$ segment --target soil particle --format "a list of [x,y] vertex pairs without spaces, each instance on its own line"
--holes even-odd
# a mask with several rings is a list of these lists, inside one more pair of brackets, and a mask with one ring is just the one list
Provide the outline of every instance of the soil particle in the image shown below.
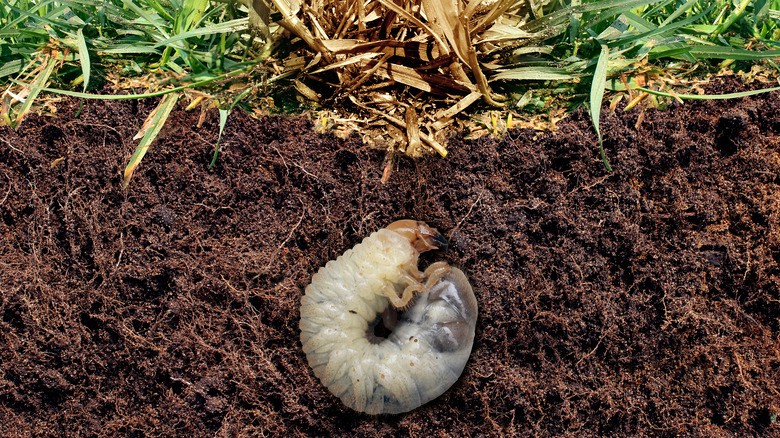
[[[310,120],[288,117],[251,118],[235,111],[226,125],[216,166],[207,169],[217,140],[218,122],[214,116],[197,128],[198,113],[175,110],[164,133],[148,153],[127,190],[121,188],[122,172],[135,145],[131,137],[158,101],[62,101],[57,118],[30,116],[18,131],[0,127],[0,422],[3,436],[521,436],[702,436],[780,436],[780,347],[780,95],[776,92],[728,101],[691,101],[644,113],[605,110],[601,127],[612,173],[603,166],[587,113],[578,110],[551,132],[513,130],[501,139],[451,140],[449,157],[397,158],[389,182],[381,184],[385,152],[366,148],[357,138],[314,133]],[[442,259],[463,268],[475,289],[481,308],[473,354],[460,381],[440,398],[406,415],[371,417],[349,411],[315,379],[299,346],[298,307],[303,290],[316,270],[377,229],[403,217],[426,221],[449,237],[450,249],[423,257],[423,264]],[[712,94],[760,87],[726,77],[707,88]]]

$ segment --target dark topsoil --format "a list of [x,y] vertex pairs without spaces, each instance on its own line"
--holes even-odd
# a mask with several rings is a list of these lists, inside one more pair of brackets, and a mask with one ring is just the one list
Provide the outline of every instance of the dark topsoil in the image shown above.
[[[0,429],[2,436],[476,436],[780,436],[780,145],[780,94],[774,93],[729,101],[687,102],[663,112],[649,111],[637,130],[637,111],[603,116],[605,146],[614,171],[609,173],[601,162],[589,118],[579,110],[551,134],[516,129],[502,139],[452,140],[448,158],[399,159],[388,184],[380,183],[385,153],[365,148],[355,136],[347,140],[314,133],[309,119],[280,117],[255,120],[237,112],[230,116],[217,166],[207,170],[219,127],[215,113],[197,129],[198,112],[178,110],[125,191],[121,189],[121,173],[136,143],[131,139],[157,101],[124,102],[86,101],[79,116],[79,100],[62,101],[57,118],[31,116],[18,131],[0,128]],[[377,229],[398,218],[416,218],[436,227],[451,240],[449,250],[424,256],[423,265],[441,259],[464,268],[476,291],[481,310],[473,353],[459,382],[440,398],[405,415],[371,417],[348,410],[315,379],[299,346],[298,307],[302,292],[316,270]],[[712,94],[746,89],[729,77],[707,88]]]

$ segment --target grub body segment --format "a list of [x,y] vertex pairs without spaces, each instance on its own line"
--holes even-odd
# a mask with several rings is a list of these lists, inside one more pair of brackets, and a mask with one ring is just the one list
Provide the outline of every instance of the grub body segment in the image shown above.
[[[409,411],[439,396],[458,379],[470,354],[473,342],[477,313],[476,299],[464,273],[441,262],[423,274],[416,268],[420,251],[436,248],[445,239],[422,222],[417,232],[414,227],[415,221],[400,221],[373,234],[335,260],[329,262],[315,274],[302,299],[300,330],[303,349],[315,374],[329,390],[351,408],[368,414],[399,413]],[[379,317],[390,305],[389,293],[398,301],[408,287],[419,293],[387,339],[373,337],[373,328]]]

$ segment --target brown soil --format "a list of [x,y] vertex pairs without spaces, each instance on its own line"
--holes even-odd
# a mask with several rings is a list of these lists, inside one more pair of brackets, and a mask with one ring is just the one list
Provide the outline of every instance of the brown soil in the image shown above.
[[[727,101],[687,102],[663,112],[649,111],[637,130],[637,111],[604,115],[605,146],[614,171],[609,173],[600,161],[589,118],[581,110],[565,120],[554,134],[515,129],[502,139],[452,140],[449,158],[400,159],[387,185],[380,183],[385,153],[367,149],[357,139],[315,134],[307,119],[275,117],[257,121],[237,112],[229,120],[217,166],[207,170],[219,128],[216,114],[196,129],[197,112],[177,110],[159,142],[149,151],[128,190],[121,190],[121,174],[135,144],[131,139],[156,101],[122,102],[90,101],[64,100],[58,118],[31,116],[18,131],[0,128],[0,429],[2,436],[467,436],[780,436],[780,167],[780,93]],[[481,311],[473,354],[461,380],[442,397],[405,415],[372,417],[347,410],[313,375],[299,346],[298,303],[312,273],[372,232],[399,218],[418,218],[440,229],[452,242],[449,250],[424,257],[425,264],[441,258],[465,269],[477,293]],[[746,89],[731,77],[708,88],[713,94]]]

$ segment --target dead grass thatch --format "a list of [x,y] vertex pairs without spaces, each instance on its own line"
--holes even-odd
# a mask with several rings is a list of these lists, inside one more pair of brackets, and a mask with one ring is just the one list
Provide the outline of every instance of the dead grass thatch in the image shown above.
[[539,36],[522,30],[520,26],[541,13],[542,4],[527,0],[316,0],[306,3],[295,0],[253,0],[249,18],[270,41],[288,32],[293,34],[291,56],[297,59],[293,68],[300,69],[294,84],[296,90],[307,99],[326,104],[331,108],[347,108],[350,113],[336,118],[365,134],[365,138],[374,144],[416,156],[427,150],[434,150],[443,156],[447,153],[444,142],[456,116],[469,106],[480,99],[490,106],[501,107],[507,99],[491,89],[489,75],[508,54]]

